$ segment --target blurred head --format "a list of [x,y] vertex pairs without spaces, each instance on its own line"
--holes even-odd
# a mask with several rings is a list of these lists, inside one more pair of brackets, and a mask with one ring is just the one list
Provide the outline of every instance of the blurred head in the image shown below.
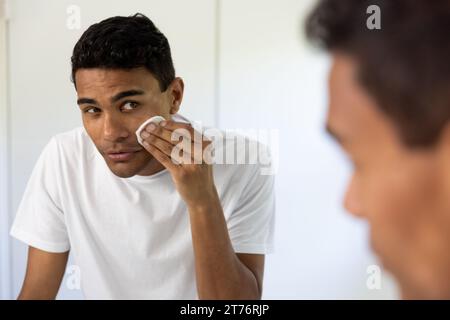
[[[331,52],[333,61],[329,79],[329,105],[327,121],[327,129],[338,141],[353,163],[353,171],[345,198],[345,206],[350,213],[368,220],[371,230],[371,243],[383,264],[397,279],[404,298],[450,298],[450,65],[448,61],[450,54],[449,32],[450,28],[450,2],[442,0],[383,0],[325,0],[319,2],[307,21],[307,35],[314,41]],[[367,8],[374,4],[380,6],[382,30],[369,30],[366,25],[368,17]]]
[[162,166],[138,143],[135,132],[141,124],[151,116],[160,115],[169,120],[179,109],[183,95],[184,84],[180,78],[176,78],[168,40],[147,17],[139,14],[129,17],[113,17],[90,26],[83,34],[75,46],[71,60],[72,64],[72,79],[76,89],[84,126],[87,132],[113,173],[120,177],[130,177],[137,174],[146,176]]

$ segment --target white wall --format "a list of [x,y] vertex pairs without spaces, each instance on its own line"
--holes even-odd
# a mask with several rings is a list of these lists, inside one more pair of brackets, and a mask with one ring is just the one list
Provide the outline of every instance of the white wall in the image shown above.
[[8,233],[9,221],[8,211],[9,206],[8,185],[8,151],[8,116],[7,75],[7,52],[6,48],[7,38],[7,13],[5,1],[0,0],[0,299],[5,299],[9,297],[10,291],[10,249]]
[[[366,267],[376,262],[367,245],[367,231],[365,225],[347,216],[341,208],[341,199],[349,169],[345,159],[323,132],[323,121],[326,105],[326,74],[329,63],[325,56],[310,49],[302,38],[301,29],[302,20],[312,0],[214,0],[130,0],[126,1],[50,0],[31,1],[15,0],[11,2],[11,14],[9,34],[10,72],[10,132],[11,186],[11,221],[34,164],[42,148],[52,135],[82,124],[75,102],[75,92],[69,80],[71,50],[85,28],[91,24],[111,15],[128,15],[139,11],[149,16],[166,35],[171,43],[177,74],[183,77],[186,83],[186,96],[182,107],[183,113],[206,124],[216,124],[223,128],[271,128],[279,130],[280,140],[279,169],[277,179],[277,220],[276,253],[268,257],[265,280],[265,298],[395,298],[395,287],[388,278],[384,278],[382,290],[371,291],[366,288]],[[12,289],[7,297],[15,297],[19,291],[25,269],[26,246],[12,239],[10,262]],[[74,4],[81,9],[82,26],[80,30],[71,30],[66,27],[67,7]],[[82,298],[79,291],[70,291],[63,283],[59,298]],[[3,130],[0,136],[6,141]],[[0,237],[5,237],[2,229]],[[3,184],[6,177],[1,176]]]

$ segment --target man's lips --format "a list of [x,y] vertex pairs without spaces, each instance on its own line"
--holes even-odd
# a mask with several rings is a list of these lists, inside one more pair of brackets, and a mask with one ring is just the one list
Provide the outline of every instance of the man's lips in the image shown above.
[[139,149],[135,149],[115,150],[111,150],[106,152],[107,157],[112,160],[116,162],[125,161],[127,161],[131,159],[135,156],[135,154],[143,150],[144,149],[140,148]]

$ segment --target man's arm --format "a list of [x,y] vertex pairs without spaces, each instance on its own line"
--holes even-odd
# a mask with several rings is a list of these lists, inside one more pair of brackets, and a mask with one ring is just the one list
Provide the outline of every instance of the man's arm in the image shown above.
[[233,249],[219,199],[218,198],[208,206],[202,207],[197,206],[188,208],[190,214],[191,228],[195,258],[196,277],[199,299],[260,299],[262,294],[262,287],[264,268],[264,255],[256,254],[236,254]]
[[[163,165],[170,171],[173,181],[178,192],[186,204],[189,212],[195,259],[196,277],[199,299],[261,299],[264,262],[264,255],[254,254],[236,254],[233,249],[222,207],[214,182],[212,165],[204,161],[205,152],[212,141],[195,141],[195,136],[199,134],[189,124],[182,124],[171,121],[163,121],[159,125],[149,124],[141,135],[144,147]],[[173,141],[172,136],[175,132],[188,139],[178,144],[178,140]]]
[[42,299],[55,299],[65,272],[69,252],[59,253],[50,253],[30,246],[28,252],[28,258],[26,274],[22,288],[18,298],[20,300],[24,300],[31,299],[35,300]]

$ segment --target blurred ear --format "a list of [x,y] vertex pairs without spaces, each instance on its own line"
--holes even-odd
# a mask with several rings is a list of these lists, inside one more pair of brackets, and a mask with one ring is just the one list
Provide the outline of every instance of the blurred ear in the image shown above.
[[439,153],[440,158],[439,164],[442,169],[442,173],[444,180],[445,191],[448,195],[450,191],[450,122],[448,122],[443,129],[438,143],[436,147]]
[[441,135],[437,144],[438,148],[440,148],[442,152],[446,153],[450,153],[450,120],[443,128],[441,134]]
[[184,83],[182,79],[178,77],[176,77],[169,86],[166,91],[170,106],[170,114],[174,114],[178,112],[183,98],[184,88]]

